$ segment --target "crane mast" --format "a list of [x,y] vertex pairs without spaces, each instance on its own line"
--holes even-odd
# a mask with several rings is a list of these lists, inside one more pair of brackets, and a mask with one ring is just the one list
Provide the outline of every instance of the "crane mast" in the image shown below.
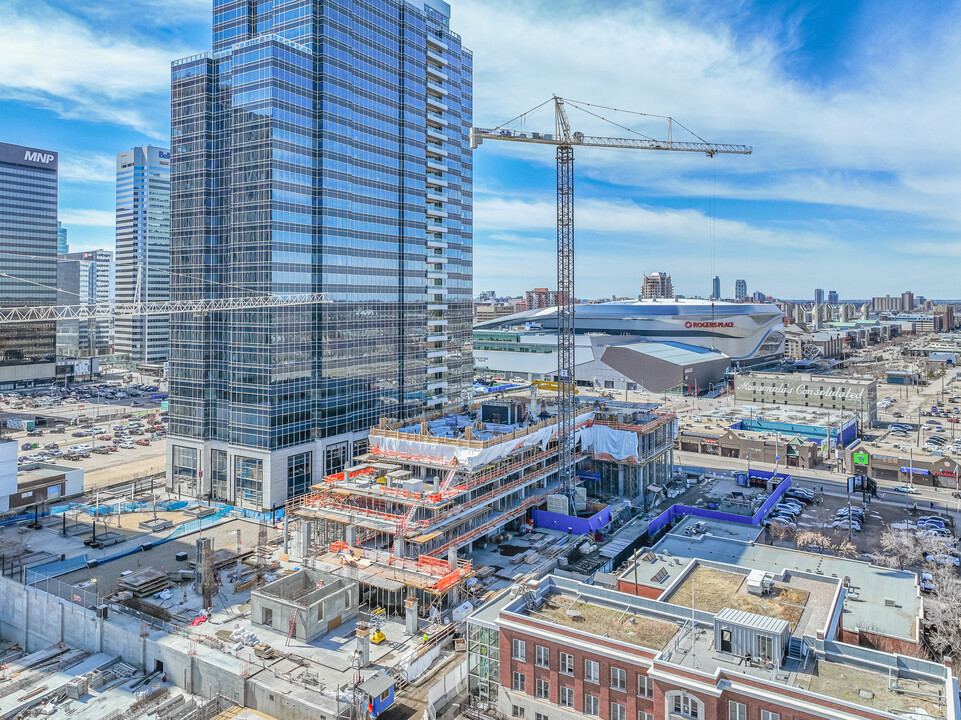
[[[700,142],[676,142],[670,129],[668,140],[655,140],[643,137],[623,138],[588,136],[580,132],[573,132],[566,112],[564,99],[554,95],[553,99],[555,114],[555,134],[498,129],[471,127],[470,144],[474,150],[486,140],[494,140],[555,145],[557,170],[557,360],[558,434],[559,453],[558,490],[570,498],[572,513],[574,489],[576,485],[575,456],[575,419],[576,413],[575,388],[574,264],[574,189],[573,180],[574,146],[656,150],[682,152],[702,152],[711,157],[718,153],[735,154],[752,154],[751,146]],[[669,118],[669,129],[673,127],[673,120]]]

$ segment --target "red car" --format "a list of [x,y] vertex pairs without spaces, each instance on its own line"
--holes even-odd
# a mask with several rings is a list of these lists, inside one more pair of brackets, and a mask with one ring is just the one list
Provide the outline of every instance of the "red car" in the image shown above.
[[951,423],[959,423],[959,418],[955,417],[950,417],[946,419],[948,420],[947,421]]
[[135,441],[137,445],[147,446],[151,444],[150,443],[149,439],[145,438],[140,438]]
[[118,447],[116,445],[110,444],[108,445],[102,446],[109,452],[116,452],[118,451]]
[[114,438],[110,435],[103,434],[105,435],[101,435],[97,436],[97,439],[103,441],[110,441]]

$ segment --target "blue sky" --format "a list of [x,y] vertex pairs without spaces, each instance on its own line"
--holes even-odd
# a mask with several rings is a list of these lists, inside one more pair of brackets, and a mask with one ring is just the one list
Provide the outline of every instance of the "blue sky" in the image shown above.
[[[715,271],[729,295],[736,279],[780,297],[811,298],[816,286],[859,298],[909,289],[929,297],[961,298],[956,269],[961,257],[961,198],[958,79],[961,75],[961,5],[956,2],[837,2],[712,2],[452,0],[452,26],[474,52],[476,125],[497,126],[555,94],[596,104],[674,117],[708,141],[750,144],[756,149],[751,157],[576,149],[577,296],[636,295],[643,273],[666,269],[680,294],[707,294]],[[61,214],[75,248],[113,247],[113,156],[135,144],[169,142],[169,61],[210,48],[210,0],[88,0],[0,0],[0,140],[59,150],[62,159]],[[488,142],[475,153],[475,291],[490,289],[506,294],[554,283],[554,159],[552,148]],[[651,137],[666,135],[664,121],[604,110],[598,112]],[[571,109],[572,125],[590,134],[622,135],[625,131]],[[552,130],[553,117],[547,108],[526,118],[525,128]]]

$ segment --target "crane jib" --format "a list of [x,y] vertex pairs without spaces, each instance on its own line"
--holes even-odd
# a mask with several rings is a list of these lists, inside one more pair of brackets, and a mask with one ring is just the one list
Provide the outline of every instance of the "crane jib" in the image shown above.
[[560,146],[567,145],[632,149],[644,149],[683,152],[702,152],[708,154],[752,154],[753,150],[751,146],[734,144],[672,141],[637,138],[622,138],[591,136],[576,132],[566,139],[559,137],[555,134],[501,129],[471,128],[471,147],[476,148],[485,140],[496,140]]

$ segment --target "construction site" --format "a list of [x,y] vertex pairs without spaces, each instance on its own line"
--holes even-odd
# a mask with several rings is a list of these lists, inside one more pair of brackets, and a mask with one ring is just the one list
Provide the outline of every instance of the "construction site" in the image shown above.
[[535,509],[545,506],[539,516],[562,515],[572,519],[562,534],[580,536],[604,529],[608,522],[587,528],[590,520],[621,499],[641,508],[652,486],[662,485],[670,477],[672,452],[676,431],[673,414],[655,414],[654,406],[629,403],[585,403],[576,414],[576,482],[570,495],[559,490],[557,420],[545,403],[535,415],[528,404],[515,398],[474,404],[460,414],[439,414],[404,423],[384,421],[370,431],[368,452],[353,459],[353,465],[313,486],[311,493],[289,500],[285,512],[305,555],[350,567],[358,581],[369,588],[378,605],[399,610],[412,590],[423,604],[443,608],[457,603],[459,586],[476,573],[469,558],[477,546],[486,546],[507,531],[522,532],[540,530]]

